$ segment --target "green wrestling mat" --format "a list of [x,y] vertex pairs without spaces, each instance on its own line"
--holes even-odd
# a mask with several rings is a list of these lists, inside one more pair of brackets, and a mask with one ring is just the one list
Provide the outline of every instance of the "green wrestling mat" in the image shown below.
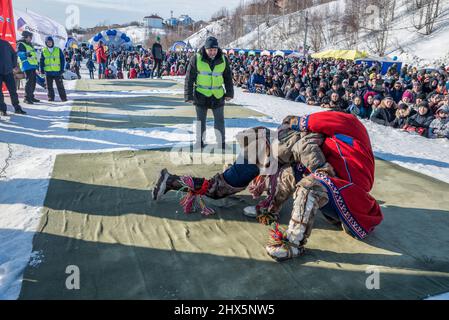
[[[150,128],[183,124],[191,124],[197,119],[194,105],[185,103],[183,95],[163,93],[134,96],[125,92],[117,92],[121,90],[156,90],[163,86],[167,89],[178,89],[179,84],[170,80],[138,80],[134,81],[112,80],[104,82],[85,80],[78,82],[77,89],[87,92],[91,91],[101,95],[94,98],[88,96],[85,98],[81,97],[74,101],[72,109],[70,113],[69,130],[102,130],[136,128]],[[245,119],[249,117],[261,117],[265,115],[237,105],[226,105],[225,110],[225,119]],[[209,119],[213,119],[211,109],[208,113]],[[107,92],[102,92],[102,90],[112,90],[109,97]]]
[[[223,169],[221,164],[211,165],[172,164],[168,150],[152,151],[133,151],[93,154],[61,155],[57,157],[44,205],[42,221],[33,242],[33,251],[42,251],[44,257],[40,265],[26,268],[20,299],[292,299],[417,299],[449,291],[449,239],[447,230],[449,215],[448,185],[382,161],[377,161],[376,184],[373,194],[382,205],[385,220],[365,242],[356,241],[336,227],[329,225],[320,214],[318,217],[304,257],[279,264],[267,256],[264,249],[269,229],[242,215],[243,208],[255,201],[246,193],[223,200],[207,202],[218,212],[215,216],[203,217],[198,213],[185,216],[179,204],[180,195],[172,191],[158,203],[151,201],[150,190],[164,166],[174,173],[210,177]],[[74,264],[80,269],[80,290],[66,290],[66,267]],[[376,267],[380,272],[379,290],[368,290],[365,285],[368,267]],[[282,211],[282,223],[288,223],[291,204]]]
[[109,91],[113,92],[122,91],[132,91],[155,90],[168,90],[166,89],[174,90],[176,89],[183,90],[183,84],[173,80],[145,79],[136,79],[128,80],[130,79],[102,80],[96,80],[84,79],[77,82],[76,87],[76,92],[83,91]]

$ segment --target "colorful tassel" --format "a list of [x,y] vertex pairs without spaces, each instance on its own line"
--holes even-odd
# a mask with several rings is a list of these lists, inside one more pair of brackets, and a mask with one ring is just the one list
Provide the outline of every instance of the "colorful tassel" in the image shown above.
[[185,213],[189,214],[196,210],[197,207],[201,208],[201,214],[208,216],[213,214],[216,212],[211,208],[207,207],[204,200],[202,196],[206,194],[209,187],[209,181],[205,179],[202,186],[199,190],[195,190],[194,181],[192,177],[188,176],[182,176],[181,179],[181,184],[184,186],[178,191],[183,191],[187,190],[187,192],[183,198],[181,199],[180,203],[183,208]]
[[273,223],[270,230],[269,237],[269,245],[277,246],[282,245],[289,245],[289,242],[287,236],[286,230],[279,225],[279,223]]
[[248,188],[249,191],[253,198],[254,199],[256,199],[260,197],[263,193],[265,191],[266,181],[267,176],[258,175],[252,182],[251,182]]

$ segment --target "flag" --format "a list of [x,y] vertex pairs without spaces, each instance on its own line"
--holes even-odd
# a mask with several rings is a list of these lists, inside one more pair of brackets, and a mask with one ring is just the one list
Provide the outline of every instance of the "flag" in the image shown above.
[[14,19],[12,5],[12,0],[0,0],[0,38],[10,42],[14,49],[16,46],[16,36],[15,32]]
[[[12,5],[12,0],[0,0],[0,38],[7,41],[12,45],[15,50],[16,47],[16,36],[15,32],[14,19]],[[6,91],[4,84],[1,89],[2,91]]]

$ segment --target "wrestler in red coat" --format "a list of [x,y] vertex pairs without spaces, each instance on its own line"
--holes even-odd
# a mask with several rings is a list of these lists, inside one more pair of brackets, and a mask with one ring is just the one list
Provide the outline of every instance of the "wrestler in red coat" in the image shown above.
[[320,133],[324,135],[325,139],[321,148],[327,160],[333,167],[336,173],[336,177],[331,177],[318,173],[312,173],[327,189],[330,202],[344,223],[357,238],[364,239],[384,219],[380,208],[376,201],[369,193],[372,189],[374,181],[375,163],[369,136],[363,124],[353,115],[340,112],[321,112],[297,118],[297,124],[293,124],[292,128],[298,131]]

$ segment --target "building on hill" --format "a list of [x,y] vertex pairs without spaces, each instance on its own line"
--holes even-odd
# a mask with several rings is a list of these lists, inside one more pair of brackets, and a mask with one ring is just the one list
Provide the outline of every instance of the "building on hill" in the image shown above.
[[173,10],[171,13],[171,17],[168,19],[166,21],[167,26],[172,27],[184,26],[185,27],[193,25],[196,22],[188,15],[184,14],[179,17],[180,18],[173,17]]
[[152,29],[163,29],[163,18],[155,14],[152,15],[144,17],[144,27]]

